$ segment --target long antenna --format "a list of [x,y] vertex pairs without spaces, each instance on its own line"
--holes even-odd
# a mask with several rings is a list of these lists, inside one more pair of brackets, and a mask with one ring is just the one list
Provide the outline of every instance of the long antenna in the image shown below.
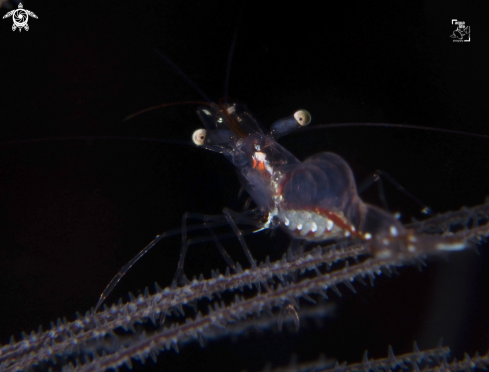
[[228,57],[225,80],[224,89],[224,102],[227,102],[228,96],[229,84],[231,68],[234,51],[236,44],[239,26],[244,10],[246,1],[245,1],[242,8],[241,9],[234,32],[233,39],[229,52]]
[[182,101],[184,102],[180,102],[166,103],[160,104],[147,108],[144,109],[130,115],[123,119],[122,122],[128,121],[138,116],[146,113],[152,111],[162,108],[173,106],[182,105],[187,105],[191,104],[200,105],[209,105],[209,102],[197,101]]
[[428,131],[446,133],[462,135],[467,136],[480,138],[489,139],[489,135],[473,133],[462,131],[447,129],[429,127],[425,127],[416,125],[404,124],[377,123],[376,123],[336,123],[332,124],[323,124],[308,126],[301,128],[293,133],[297,133],[306,131],[326,129],[336,128],[357,127],[372,127],[397,128],[412,129]]
[[157,48],[153,48],[153,51],[166,63],[177,73],[183,77],[193,88],[193,89],[201,95],[207,103],[212,103],[213,101],[209,99],[209,98],[197,85],[192,79],[188,76],[175,64],[164,54]]
[[72,136],[68,137],[56,137],[36,139],[15,140],[7,141],[1,141],[0,145],[11,145],[33,143],[46,142],[69,141],[71,140],[76,141],[108,140],[118,140],[141,141],[150,142],[167,143],[171,143],[179,145],[192,145],[191,141],[176,140],[168,139],[149,138],[141,137],[133,137],[101,136]]

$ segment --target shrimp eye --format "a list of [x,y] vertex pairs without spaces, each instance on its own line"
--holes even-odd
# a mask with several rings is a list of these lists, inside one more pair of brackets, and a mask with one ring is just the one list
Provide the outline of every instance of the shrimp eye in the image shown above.
[[192,139],[195,145],[200,146],[204,144],[206,138],[207,132],[205,129],[197,129],[192,135]]
[[298,110],[293,115],[295,119],[300,126],[304,126],[308,125],[311,121],[311,117],[310,113],[306,110]]

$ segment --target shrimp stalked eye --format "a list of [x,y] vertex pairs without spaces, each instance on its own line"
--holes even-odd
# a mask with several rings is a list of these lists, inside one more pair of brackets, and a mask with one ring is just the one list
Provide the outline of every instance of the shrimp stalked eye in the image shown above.
[[199,129],[195,131],[194,131],[192,135],[192,139],[194,144],[198,146],[200,146],[204,144],[206,139],[207,131],[204,129]]
[[275,139],[290,133],[300,128],[308,125],[311,121],[311,117],[310,113],[306,110],[298,110],[292,115],[285,118],[279,120],[272,124],[270,132],[270,136]]
[[311,122],[311,117],[310,113],[306,110],[299,110],[295,112],[293,116],[297,122],[301,127],[306,126]]

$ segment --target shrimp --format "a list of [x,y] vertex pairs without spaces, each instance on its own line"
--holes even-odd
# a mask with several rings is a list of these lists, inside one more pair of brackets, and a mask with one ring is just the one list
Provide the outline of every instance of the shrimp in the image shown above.
[[[414,230],[407,229],[390,214],[374,206],[363,203],[358,195],[353,174],[345,160],[333,153],[321,153],[307,159],[302,163],[276,141],[280,137],[309,124],[312,116],[305,110],[296,111],[292,116],[279,120],[272,125],[267,136],[258,122],[244,105],[220,101],[219,105],[211,103],[207,107],[198,109],[197,113],[208,130],[200,129],[193,132],[192,139],[196,145],[224,155],[236,168],[241,185],[258,207],[259,216],[257,221],[224,207],[223,214],[239,241],[252,268],[257,269],[256,263],[237,225],[237,219],[260,228],[254,232],[283,226],[293,238],[310,242],[321,242],[351,237],[371,243],[369,248],[376,256],[387,257],[396,252],[403,251],[418,255],[438,251],[453,251],[465,249],[469,243],[466,239],[449,236],[437,237],[415,234]],[[103,291],[95,308],[95,312],[121,279],[135,263],[163,239],[178,234],[182,235],[182,245],[178,264],[172,287],[181,282],[186,254],[189,245],[187,219],[198,218],[204,222],[200,229],[210,222],[208,228],[224,225],[221,217],[184,213],[181,230],[169,231],[159,235],[121,269]],[[220,243],[218,237],[212,234],[218,249],[229,266],[236,272],[236,265]],[[198,238],[199,242],[207,239]]]
[[[246,190],[258,207],[263,216],[264,222],[259,226],[264,229],[281,226],[295,239],[317,242],[351,237],[372,242],[373,251],[378,255],[387,256],[394,250],[419,251],[428,253],[433,250],[444,250],[451,251],[465,248],[467,241],[453,239],[418,236],[412,231],[407,229],[391,215],[376,207],[362,202],[358,195],[352,171],[344,159],[333,153],[320,153],[308,158],[302,163],[276,141],[277,138],[309,124],[312,116],[305,110],[296,111],[292,116],[279,120],[272,125],[268,135],[263,132],[262,128],[244,105],[236,103],[221,103],[198,109],[197,113],[207,128],[195,131],[192,137],[195,144],[206,149],[223,154],[236,168],[241,185]],[[226,217],[235,230],[252,266],[256,267],[246,244],[236,227],[231,213],[225,209]]]

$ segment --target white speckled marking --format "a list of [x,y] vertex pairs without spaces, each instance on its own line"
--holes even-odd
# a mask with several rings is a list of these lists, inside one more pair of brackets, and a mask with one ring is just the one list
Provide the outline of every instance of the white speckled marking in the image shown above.
[[441,243],[437,244],[437,249],[442,250],[452,251],[461,250],[465,248],[465,243],[463,242],[460,242],[451,244]]
[[[305,210],[279,209],[276,213],[276,215],[283,224],[290,231],[301,236],[305,236],[309,235],[318,240],[337,237],[350,236],[350,231],[346,229],[342,229],[331,220],[325,216],[317,212],[309,210]],[[352,227],[352,231],[356,230]]]
[[399,236],[398,235],[398,231],[396,227],[392,225],[390,227],[390,234],[395,237]]

